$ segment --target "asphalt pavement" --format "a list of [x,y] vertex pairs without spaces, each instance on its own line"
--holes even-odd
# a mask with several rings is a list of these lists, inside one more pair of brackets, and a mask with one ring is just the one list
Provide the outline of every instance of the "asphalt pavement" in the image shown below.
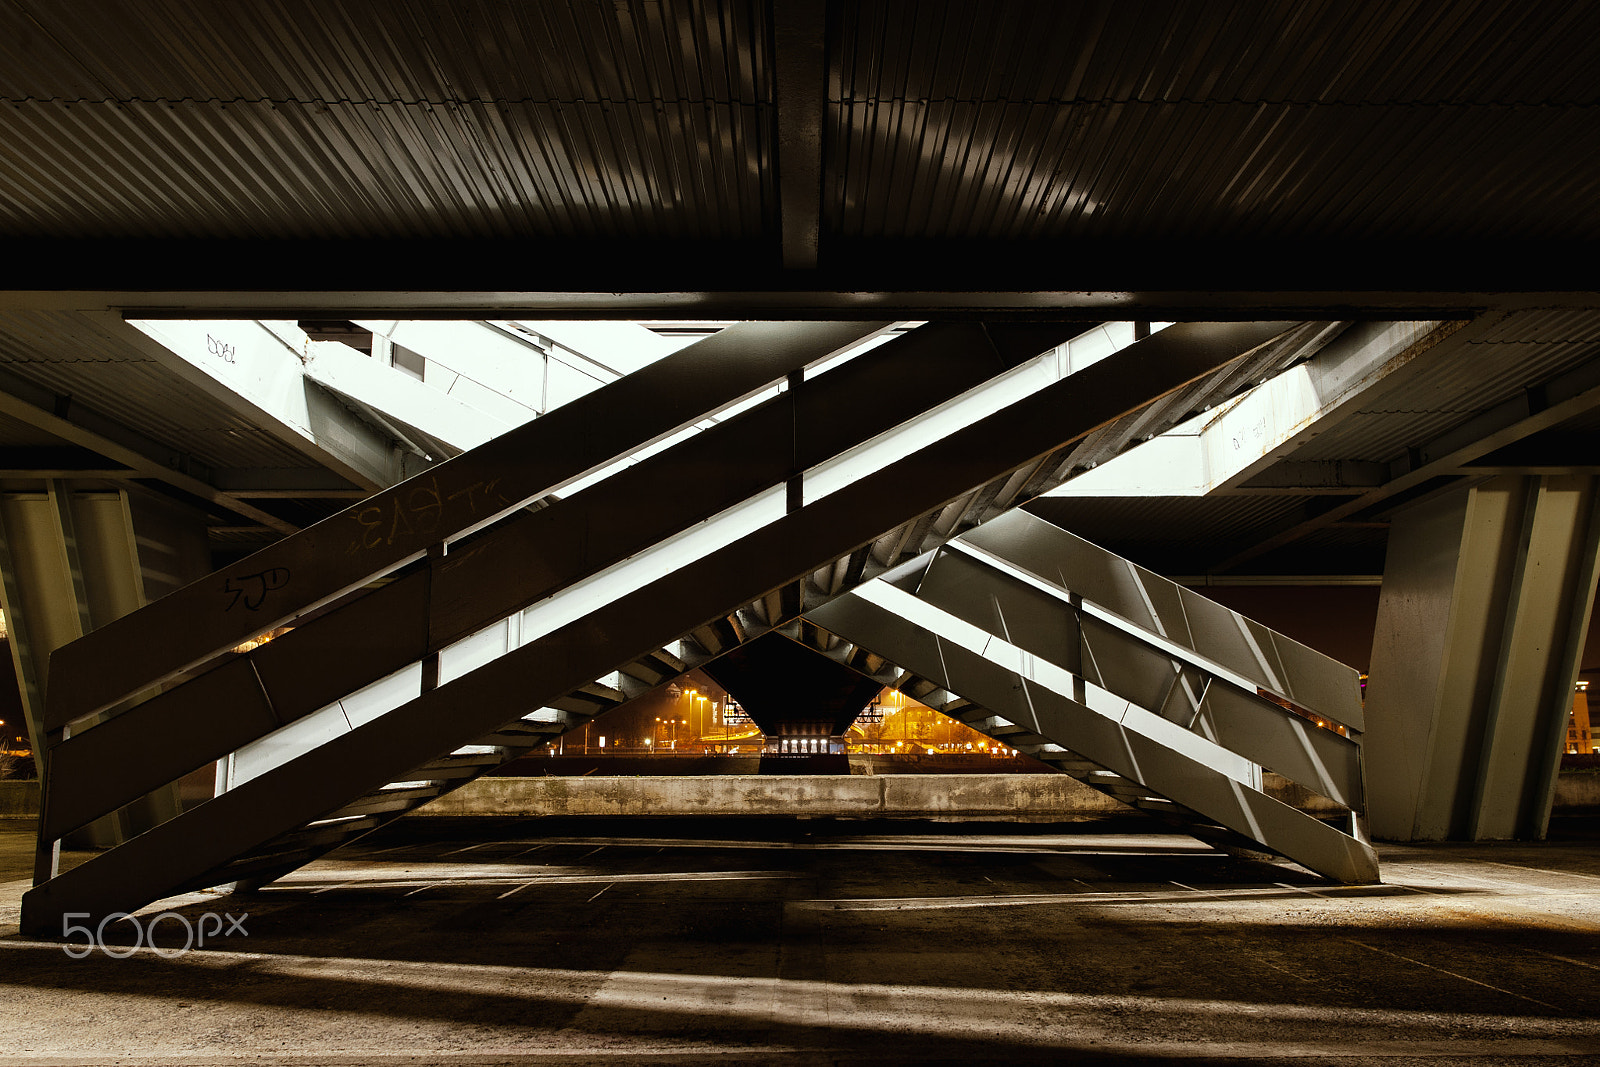
[[630,820],[407,819],[251,895],[196,894],[159,903],[97,935],[85,930],[66,944],[21,938],[15,924],[32,837],[0,829],[0,1064],[580,1064],[634,1060],[653,1064],[1102,1063],[1600,1063],[1600,819],[1559,819],[1549,842],[1382,846],[1383,885],[1340,887],[1294,866],[1233,858],[1133,818],[1046,827],[786,819]]

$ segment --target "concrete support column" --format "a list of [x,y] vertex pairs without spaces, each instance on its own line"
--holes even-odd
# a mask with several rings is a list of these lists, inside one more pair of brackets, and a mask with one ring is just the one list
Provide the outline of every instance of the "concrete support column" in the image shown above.
[[[55,649],[139,607],[151,598],[205,574],[209,563],[203,519],[185,509],[155,501],[131,499],[126,491],[76,488],[63,481],[48,481],[41,490],[0,493],[0,593],[11,634],[11,647],[40,777],[47,776],[50,741],[41,725],[49,658]],[[82,836],[84,845],[111,845],[179,812],[179,790],[173,786],[89,826]],[[92,728],[99,717],[77,728]]]
[[1539,839],[1547,829],[1561,745],[1594,594],[1600,533],[1595,477],[1581,475],[1503,476],[1399,512],[1391,528],[1367,694],[1364,755],[1368,784],[1370,830],[1374,837],[1392,840]]

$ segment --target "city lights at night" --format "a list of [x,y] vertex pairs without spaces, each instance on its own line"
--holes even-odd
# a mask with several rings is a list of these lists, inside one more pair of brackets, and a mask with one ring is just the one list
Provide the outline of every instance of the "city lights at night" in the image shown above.
[[1014,770],[1033,762],[1019,751],[999,743],[895,689],[884,687],[841,736],[809,735],[816,740],[773,743],[733,697],[698,670],[653,695],[608,712],[548,743],[540,755],[647,759],[665,761],[712,757],[756,757],[765,750],[800,754],[841,751],[864,769],[892,766],[900,770],[975,769],[975,763],[987,768]]

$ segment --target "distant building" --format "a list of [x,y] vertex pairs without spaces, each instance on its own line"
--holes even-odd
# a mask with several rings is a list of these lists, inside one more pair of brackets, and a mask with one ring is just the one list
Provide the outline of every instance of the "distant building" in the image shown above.
[[1587,691],[1587,682],[1579,682],[1573,696],[1572,709],[1569,719],[1565,752],[1572,754],[1600,753],[1600,739],[1596,739],[1592,731]]

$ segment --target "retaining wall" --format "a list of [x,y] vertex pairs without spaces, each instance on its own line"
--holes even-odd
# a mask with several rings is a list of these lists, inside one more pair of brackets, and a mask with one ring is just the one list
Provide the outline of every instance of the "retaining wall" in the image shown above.
[[1600,772],[1565,772],[1558,777],[1553,809],[1559,812],[1563,810],[1600,812]]
[[1129,811],[1126,806],[1064,774],[893,774],[889,775],[727,775],[712,777],[557,777],[481,778],[419,810],[421,815],[690,816],[729,814],[1026,821],[1067,821]]
[[[730,775],[695,777],[547,777],[481,778],[421,808],[418,815],[609,816],[808,815],[843,817],[1067,821],[1129,810],[1124,806],[1064,774],[895,774],[886,775]],[[1559,777],[1553,809],[1557,812],[1600,812],[1600,774],[1568,772]],[[0,781],[0,819],[34,821],[38,815],[38,781]],[[1335,811],[1327,802],[1269,773],[1266,791],[1308,811]]]
[[0,780],[0,820],[25,820],[31,823],[36,821],[40,803],[39,792],[39,782],[35,780]]

